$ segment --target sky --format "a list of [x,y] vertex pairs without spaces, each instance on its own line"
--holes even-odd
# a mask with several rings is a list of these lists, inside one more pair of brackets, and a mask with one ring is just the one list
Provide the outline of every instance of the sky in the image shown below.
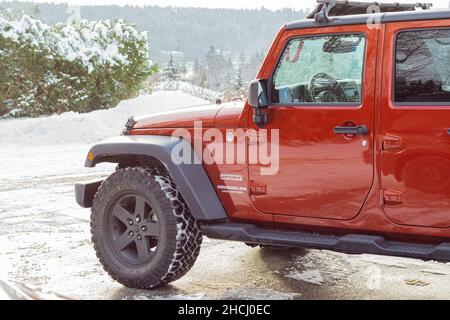
[[[148,5],[194,7],[219,8],[235,8],[239,9],[244,8],[259,8],[263,6],[269,9],[275,10],[283,8],[289,8],[300,9],[311,8],[315,6],[316,0],[52,0],[35,0],[32,2],[45,2],[68,3],[74,5],[95,5],[106,4],[129,5],[139,5],[137,6]],[[422,0],[422,2],[432,2],[435,8],[448,8],[450,0],[436,0],[432,1],[428,0]],[[411,3],[415,3],[417,0],[397,0],[393,1],[385,0],[380,2],[390,2]],[[1,2],[5,0],[0,0]]]

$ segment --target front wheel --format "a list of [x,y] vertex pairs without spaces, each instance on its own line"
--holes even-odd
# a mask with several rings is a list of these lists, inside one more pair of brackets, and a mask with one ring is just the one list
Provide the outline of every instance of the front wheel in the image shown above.
[[95,197],[92,210],[91,223],[92,240],[98,257],[104,268],[113,279],[128,287],[143,289],[150,289],[163,286],[178,279],[187,273],[194,264],[199,254],[202,240],[202,234],[188,207],[168,173],[163,170],[148,168],[127,168],[116,172],[103,182]]

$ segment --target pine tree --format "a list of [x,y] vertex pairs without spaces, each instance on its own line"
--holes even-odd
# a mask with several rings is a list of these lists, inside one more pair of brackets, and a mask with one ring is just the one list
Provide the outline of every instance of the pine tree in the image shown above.
[[197,73],[200,69],[200,64],[198,58],[196,58],[194,62],[193,69],[194,73]]
[[178,70],[176,66],[173,58],[173,54],[171,52],[170,57],[170,59],[165,68],[164,69],[163,75],[164,75],[166,79],[171,80],[178,80],[179,76]]
[[238,92],[242,90],[244,86],[244,82],[242,69],[242,65],[239,65],[238,70],[237,72],[235,81],[234,86],[235,91],[239,91]]

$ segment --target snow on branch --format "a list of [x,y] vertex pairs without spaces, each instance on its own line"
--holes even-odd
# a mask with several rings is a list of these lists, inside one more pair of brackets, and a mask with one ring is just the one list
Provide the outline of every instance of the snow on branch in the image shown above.
[[0,82],[0,117],[19,117],[58,114],[69,111],[86,112],[114,107],[122,100],[131,98],[137,95],[150,75],[158,68],[150,62],[147,34],[136,30],[134,26],[121,20],[90,21],[84,20],[68,24],[60,23],[52,25],[45,24],[40,21],[25,15],[19,18],[11,20],[0,17],[0,67],[2,71]]

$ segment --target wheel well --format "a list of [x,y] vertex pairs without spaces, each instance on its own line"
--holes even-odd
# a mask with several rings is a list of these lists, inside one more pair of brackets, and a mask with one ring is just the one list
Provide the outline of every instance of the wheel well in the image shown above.
[[112,157],[109,156],[103,157],[96,163],[106,162],[117,163],[119,169],[123,169],[129,167],[149,167],[166,168],[163,162],[156,158],[151,156],[145,155],[121,155]]
[[397,162],[395,168],[395,176],[398,181],[403,181],[403,170],[406,164],[412,160],[418,159],[422,157],[427,157],[432,156],[436,157],[445,158],[444,159],[448,157],[447,155],[439,154],[440,153],[431,152],[428,150],[420,151],[420,152],[418,151],[411,153],[404,154]]
[[194,152],[193,146],[185,141],[174,140],[172,137],[162,136],[145,135],[143,136],[122,136],[111,139],[98,144],[92,147],[85,162],[86,167],[94,167],[100,163],[109,163],[118,164],[118,168],[124,169],[130,167],[144,167],[161,168],[170,175],[192,212],[195,218],[200,221],[212,221],[226,219],[228,218],[227,214],[210,178],[204,167],[201,163],[197,164],[183,163],[178,164],[172,160],[172,153],[181,143],[183,148],[189,148]]

